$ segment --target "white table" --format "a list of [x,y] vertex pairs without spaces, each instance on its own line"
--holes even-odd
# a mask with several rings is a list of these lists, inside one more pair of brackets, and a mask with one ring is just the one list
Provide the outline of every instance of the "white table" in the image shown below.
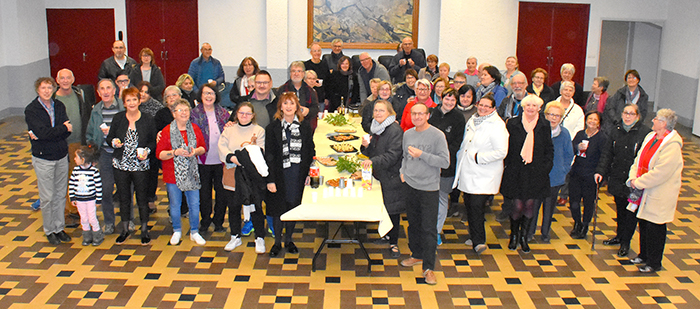
[[[343,197],[329,196],[324,198],[323,192],[326,185],[322,183],[319,188],[314,189],[309,186],[305,187],[301,204],[281,216],[281,221],[308,221],[341,222],[339,229],[345,229],[343,222],[378,222],[378,231],[380,236],[384,236],[392,229],[393,225],[384,205],[379,182],[374,178],[372,190],[364,190],[361,197]],[[336,127],[328,124],[324,121],[319,121],[314,136],[315,149],[317,157],[323,157],[337,153],[329,147],[336,143],[328,139],[326,135],[341,127]],[[329,240],[330,233],[326,233],[326,237],[315,254],[312,263],[312,268],[315,272],[315,262],[325,245],[329,243],[357,243],[360,247],[368,261],[368,271],[371,271],[371,262],[362,242],[355,231],[353,240],[335,240],[335,235]],[[342,176],[349,177],[349,173],[345,172],[341,175],[334,167],[326,167],[317,163],[320,168],[320,172],[325,181]],[[360,125],[360,118],[353,118],[354,126],[345,126],[341,128],[354,128],[358,132],[352,134],[361,137],[365,134]],[[361,139],[347,142],[360,149]],[[317,198],[315,203],[312,196],[315,191]],[[358,186],[354,187],[356,191],[359,185],[357,181]]]

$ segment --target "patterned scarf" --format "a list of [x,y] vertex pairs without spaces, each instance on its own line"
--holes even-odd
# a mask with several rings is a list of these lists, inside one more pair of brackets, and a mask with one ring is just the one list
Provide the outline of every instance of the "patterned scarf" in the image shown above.
[[628,86],[626,92],[625,90],[626,98],[626,104],[637,104],[637,102],[640,96],[640,92],[639,87],[636,87],[633,93],[630,93],[629,88]]
[[381,135],[388,126],[389,126],[395,121],[396,117],[395,115],[390,115],[381,123],[377,122],[377,120],[373,118],[371,125],[371,130],[370,128],[371,133],[378,135]]
[[474,115],[471,119],[474,119],[474,123],[475,127],[477,127],[483,122],[493,116],[496,115],[496,110],[493,111],[493,112],[488,115],[484,116],[479,116],[478,113]]
[[[283,119],[281,120],[283,129],[282,132],[282,148],[283,168],[287,168],[291,167],[291,164],[299,164],[301,161],[301,152],[302,142],[299,128],[300,124],[296,115],[292,123],[287,122]],[[290,137],[288,142],[287,133],[290,133]]]
[[[201,187],[197,163],[197,158],[194,156],[190,157],[178,156],[174,156],[174,171],[176,180],[176,184],[179,189],[184,192],[186,191],[199,190]],[[179,130],[176,120],[173,120],[170,124],[170,135],[172,150],[180,148],[187,149],[192,149],[196,148],[196,136],[191,122],[189,120],[186,125],[187,138],[188,142],[186,144]]]
[[487,86],[484,87],[483,85],[480,86],[477,91],[477,97],[475,102],[479,102],[482,97],[486,94],[490,92],[495,88],[496,84],[497,83],[493,82]]

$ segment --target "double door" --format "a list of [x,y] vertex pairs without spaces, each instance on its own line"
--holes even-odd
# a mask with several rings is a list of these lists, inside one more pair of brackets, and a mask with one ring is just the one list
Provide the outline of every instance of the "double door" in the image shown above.
[[197,0],[126,0],[127,24],[128,54],[139,62],[138,55],[142,48],[147,47],[153,50],[155,57],[154,61],[161,68],[167,85],[173,85],[181,74],[187,73],[190,62],[199,55],[198,28],[198,13]]
[[520,65],[520,70],[527,75],[529,81],[531,71],[539,67],[544,68],[549,74],[548,80],[544,82],[549,85],[561,80],[560,73],[561,64],[571,63],[575,66],[576,70],[573,80],[580,84],[584,84],[584,77],[589,18],[590,4],[547,3],[529,2],[519,2],[517,50],[517,55]]

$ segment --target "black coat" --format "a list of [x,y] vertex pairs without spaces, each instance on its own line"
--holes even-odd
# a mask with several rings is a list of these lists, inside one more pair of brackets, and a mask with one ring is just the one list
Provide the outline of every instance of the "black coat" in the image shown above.
[[[545,84],[543,84],[543,88],[539,96],[544,102],[545,106],[548,102],[555,100],[558,96],[559,98],[559,94],[554,92],[552,88]],[[532,84],[529,84],[526,89],[527,93],[535,94]]]
[[[617,90],[615,94],[608,98],[604,111],[602,127],[603,132],[609,134],[617,125],[621,123],[621,116],[626,104],[626,94],[629,90],[628,86],[624,86]],[[637,104],[639,110],[640,118],[639,122],[644,122],[647,114],[648,106],[648,95],[641,86],[638,86],[640,94]]]
[[[313,140],[313,134],[309,122],[302,121],[299,127],[302,141],[300,170],[299,174],[299,178],[294,184],[286,184],[283,172],[282,145],[282,126],[280,120],[275,119],[266,127],[265,150],[265,159],[269,169],[268,183],[275,183],[277,190],[276,194],[267,191],[265,200],[266,202],[266,214],[277,218],[289,210],[286,200],[286,190],[298,190],[303,192],[305,181],[315,154],[315,146]],[[293,208],[301,203],[301,193],[300,199],[292,204]]]
[[450,155],[450,166],[446,169],[441,169],[441,177],[451,177],[455,176],[456,157],[462,143],[466,124],[463,114],[461,113],[455,108],[445,114],[442,113],[441,104],[435,108],[433,108],[428,122],[429,123],[442,131],[445,135],[447,142]]
[[415,91],[409,87],[406,83],[405,83],[400,86],[396,88],[393,102],[394,106],[393,107],[397,115],[397,122],[401,123],[403,111],[407,103],[409,98],[415,97]]
[[[576,104],[582,107],[583,109],[585,106],[586,100],[587,98],[584,93],[583,88],[580,84],[574,82],[575,88],[575,92],[572,98]],[[562,80],[557,82],[551,85],[554,94],[554,98],[553,100],[559,97],[560,95],[560,88]],[[545,101],[545,104],[549,102]]]
[[[155,153],[156,143],[156,128],[155,121],[147,113],[141,113],[140,119],[135,122],[136,130],[138,134],[138,147],[149,148],[151,153]],[[106,138],[107,145],[112,145],[113,138],[119,138],[124,143],[129,125],[129,121],[126,116],[126,111],[123,111],[116,114],[113,119],[109,132]],[[113,157],[120,160],[122,158],[124,147],[114,149]]]
[[[345,105],[356,105],[360,103],[359,86],[357,75],[353,73],[349,75],[343,75],[339,70],[335,70],[323,84],[327,86],[326,93],[326,98],[329,99],[329,105],[327,108],[329,112],[332,112],[341,105],[341,97],[343,97]],[[349,80],[352,80],[352,89],[350,89]]]
[[[160,102],[163,102],[162,94],[165,88],[165,81],[162,73],[160,69],[157,65],[153,64],[151,66],[151,74],[149,83],[151,84],[151,89],[149,93],[152,97]],[[140,65],[138,65],[131,71],[130,78],[132,85],[138,85],[143,79]]]
[[617,125],[610,135],[608,142],[604,147],[598,164],[596,169],[596,173],[609,178],[608,183],[608,192],[612,195],[626,197],[630,192],[625,183],[628,178],[630,167],[633,163],[638,152],[641,148],[645,137],[651,130],[640,120],[631,128],[629,132],[625,131],[621,125]]
[[403,131],[399,124],[394,122],[380,135],[373,134],[370,143],[367,147],[361,147],[361,152],[365,155],[369,157],[372,162],[372,171],[375,178],[380,181],[384,204],[389,214],[399,214],[405,212],[405,196],[406,184],[401,181],[399,171],[401,166],[403,153],[402,147],[403,135]]
[[[59,100],[54,99],[54,126],[51,125],[51,119],[37,96],[25,109],[25,120],[27,124],[28,130],[33,132],[37,136],[38,140],[30,139],[32,156],[47,160],[58,160],[64,158],[68,153],[68,145],[66,140],[71,133],[63,123],[69,120],[64,104]],[[73,128],[75,131],[79,128]]]
[[550,195],[550,185],[549,174],[553,164],[553,146],[551,138],[551,125],[541,114],[534,130],[533,161],[529,164],[525,165],[520,154],[523,145],[527,134],[522,124],[522,115],[511,119],[506,124],[509,135],[508,153],[504,161],[505,166],[500,191],[506,197],[513,199],[542,199]]

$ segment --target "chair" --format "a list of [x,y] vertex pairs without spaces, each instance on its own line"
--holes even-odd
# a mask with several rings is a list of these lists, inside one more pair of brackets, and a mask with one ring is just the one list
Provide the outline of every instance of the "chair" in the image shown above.
[[378,57],[377,61],[381,64],[388,70],[389,70],[389,67],[393,58],[393,56],[389,55],[383,55]]
[[353,71],[357,73],[360,67],[361,67],[361,63],[359,59],[359,55],[353,55],[351,58],[351,62]]

